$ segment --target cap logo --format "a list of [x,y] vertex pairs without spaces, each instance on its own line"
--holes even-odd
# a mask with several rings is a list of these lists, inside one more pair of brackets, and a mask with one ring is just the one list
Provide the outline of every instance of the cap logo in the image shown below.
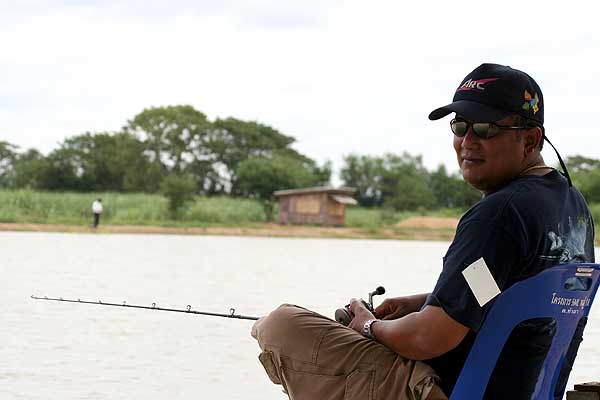
[[527,111],[532,110],[534,115],[538,112],[539,108],[539,98],[537,92],[532,98],[532,96],[526,89],[524,93],[524,98],[525,102],[522,106],[522,109]]
[[498,78],[486,78],[484,79],[474,80],[470,79],[465,82],[459,87],[458,91],[464,91],[477,90],[484,91],[485,89],[484,85],[489,82],[494,81],[500,79]]

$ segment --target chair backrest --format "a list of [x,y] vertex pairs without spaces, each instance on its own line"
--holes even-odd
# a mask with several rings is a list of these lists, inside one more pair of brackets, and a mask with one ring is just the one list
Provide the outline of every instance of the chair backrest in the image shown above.
[[[498,296],[491,308],[479,332],[451,395],[450,400],[467,399],[482,399],[488,382],[504,345],[515,326],[528,319],[542,317],[553,317],[556,321],[556,332],[540,373],[533,399],[552,399],[554,390],[564,358],[579,320],[588,314],[600,282],[600,264],[579,263],[554,266],[532,277],[515,284]],[[586,283],[585,288],[568,288],[566,282],[572,282],[574,277]]]

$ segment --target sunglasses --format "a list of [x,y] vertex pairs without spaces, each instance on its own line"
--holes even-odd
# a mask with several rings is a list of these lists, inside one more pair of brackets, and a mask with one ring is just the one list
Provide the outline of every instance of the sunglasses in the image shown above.
[[452,131],[456,136],[461,137],[465,136],[470,126],[474,134],[481,139],[488,139],[494,137],[503,130],[510,130],[529,129],[525,126],[511,126],[501,125],[491,122],[473,122],[465,120],[461,118],[455,118],[450,121],[450,126]]

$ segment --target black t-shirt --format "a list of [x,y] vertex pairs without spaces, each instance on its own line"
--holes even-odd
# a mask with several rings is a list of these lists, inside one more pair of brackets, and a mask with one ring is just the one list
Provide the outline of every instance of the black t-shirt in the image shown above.
[[[441,377],[444,391],[450,394],[485,317],[493,302],[480,306],[462,274],[463,270],[477,260],[483,258],[501,291],[520,281],[556,264],[575,262],[594,262],[594,230],[592,217],[581,193],[575,187],[569,187],[565,178],[555,170],[543,176],[530,175],[519,177],[500,190],[484,197],[461,218],[453,241],[443,259],[443,268],[435,287],[425,304],[441,307],[449,316],[471,329],[468,334],[458,347],[439,357],[427,361]],[[554,326],[547,318],[523,322],[513,332],[500,357],[488,386],[485,397],[491,399],[516,398],[527,398],[533,390],[538,372],[551,342]],[[582,320],[573,344],[579,344],[585,321]],[[569,352],[574,359],[577,348]],[[566,384],[566,377],[564,382],[559,382],[558,386]]]

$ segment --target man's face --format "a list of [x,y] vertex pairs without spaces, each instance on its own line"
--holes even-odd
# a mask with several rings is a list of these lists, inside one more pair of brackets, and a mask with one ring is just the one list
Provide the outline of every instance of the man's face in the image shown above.
[[[454,136],[453,144],[464,180],[472,186],[486,194],[496,191],[511,180],[518,176],[523,167],[524,157],[524,143],[519,130],[503,130],[493,137],[488,139],[482,139],[475,135],[471,126],[463,137]],[[499,125],[509,126],[514,124],[514,117],[510,116],[502,120],[495,122]]]

